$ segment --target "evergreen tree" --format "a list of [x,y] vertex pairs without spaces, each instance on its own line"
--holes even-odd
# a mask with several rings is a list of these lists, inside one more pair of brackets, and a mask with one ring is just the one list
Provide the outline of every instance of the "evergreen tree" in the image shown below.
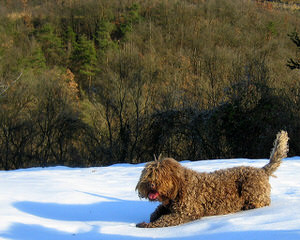
[[86,35],[81,35],[83,36],[80,36],[74,48],[72,56],[72,65],[73,69],[71,70],[76,74],[74,75],[78,74],[80,78],[79,83],[80,81],[80,87],[89,91],[91,90],[92,80],[92,78],[95,74],[97,70],[98,70],[96,65],[97,63],[97,56],[95,47],[93,41],[87,39]]
[[101,21],[100,22],[98,28],[96,32],[96,43],[100,50],[104,51],[106,50],[115,43],[112,42],[111,36],[110,35],[112,31],[114,26],[110,22],[103,20]]
[[133,25],[138,23],[140,21],[141,17],[139,13],[140,9],[139,5],[137,4],[133,4],[133,5],[129,7],[126,9],[126,13],[121,15],[117,20],[116,18],[116,29],[113,34],[114,38],[118,39],[119,40],[126,38],[126,34],[127,32],[131,32],[133,28]]
[[27,68],[38,69],[45,69],[46,67],[46,60],[43,52],[40,46],[36,46],[32,51],[30,55],[25,60],[24,58],[25,63],[25,67]]
[[56,35],[54,31],[54,27],[50,24],[45,24],[37,34],[38,39],[41,44],[43,52],[47,62],[47,64],[52,65],[59,65],[65,63],[63,45],[61,39]]
[[66,53],[66,57],[68,61],[68,65],[70,60],[70,59],[72,55],[72,52],[76,44],[76,35],[72,28],[73,27],[68,26],[66,31],[63,35],[64,47],[65,45]]

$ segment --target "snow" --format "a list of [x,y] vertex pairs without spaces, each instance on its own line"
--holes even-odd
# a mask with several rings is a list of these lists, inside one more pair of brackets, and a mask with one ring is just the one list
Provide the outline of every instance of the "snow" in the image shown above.
[[[144,164],[133,165],[127,164],[119,164],[107,167],[89,168],[69,168],[65,167],[35,168],[10,171],[0,171],[0,240],[31,240],[97,240],[176,239],[192,240],[196,239],[229,240],[253,240],[258,239],[271,240],[300,239],[300,157],[286,158],[276,173],[277,178],[270,178],[272,189],[272,206],[221,216],[207,217],[179,226],[155,229],[144,229],[136,228],[135,224],[144,221],[149,221],[149,217],[158,204],[139,199],[135,191],[135,187]],[[180,162],[185,166],[201,172],[208,172],[223,168],[245,165],[261,167],[267,163],[267,159],[258,160],[244,159],[198,161],[194,162],[186,161]]]

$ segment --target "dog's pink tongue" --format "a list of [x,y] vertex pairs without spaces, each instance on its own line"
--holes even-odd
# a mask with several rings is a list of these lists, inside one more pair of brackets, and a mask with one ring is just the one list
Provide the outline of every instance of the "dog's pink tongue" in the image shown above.
[[155,200],[158,196],[159,195],[158,192],[150,192],[148,195],[149,199],[151,200]]

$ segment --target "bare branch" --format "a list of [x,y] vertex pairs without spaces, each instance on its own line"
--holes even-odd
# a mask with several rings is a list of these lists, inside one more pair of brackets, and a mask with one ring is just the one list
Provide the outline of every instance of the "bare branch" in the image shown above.
[[14,84],[20,79],[23,73],[22,71],[18,77],[16,77],[18,78],[9,84],[7,85],[1,85],[0,88],[4,88],[3,89],[0,93],[0,97],[1,96]]

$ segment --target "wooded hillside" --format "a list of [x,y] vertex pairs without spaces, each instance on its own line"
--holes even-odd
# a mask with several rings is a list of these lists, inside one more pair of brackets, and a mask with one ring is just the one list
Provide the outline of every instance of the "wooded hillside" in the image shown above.
[[241,0],[92,0],[5,0],[0,3],[0,169],[11,169],[35,166],[65,165],[72,166],[97,166],[122,162],[135,163],[153,160],[153,154],[171,156],[179,160],[188,159],[192,160],[235,157],[268,158],[276,133],[282,129],[288,130],[290,137],[290,155],[300,155],[300,69],[288,67],[293,63],[300,64],[300,47],[296,45],[300,30],[300,10],[296,8],[280,8],[260,2]]

